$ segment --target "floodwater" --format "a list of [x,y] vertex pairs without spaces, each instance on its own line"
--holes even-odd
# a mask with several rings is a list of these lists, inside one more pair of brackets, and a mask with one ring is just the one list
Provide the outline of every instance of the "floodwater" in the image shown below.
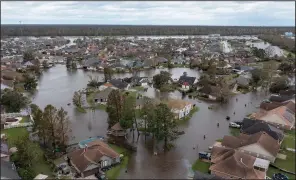
[[[206,150],[213,144],[216,139],[220,139],[225,135],[229,134],[228,121],[224,118],[229,115],[232,121],[237,121],[241,120],[248,114],[255,111],[256,107],[266,97],[259,93],[251,93],[238,95],[230,99],[230,103],[220,106],[215,110],[209,110],[208,107],[211,103],[202,102],[195,99],[188,99],[186,96],[185,99],[196,104],[200,108],[187,123],[180,125],[179,130],[184,130],[185,134],[180,136],[174,143],[175,147],[167,153],[161,153],[156,156],[153,155],[151,138],[147,136],[147,142],[144,141],[144,136],[141,135],[137,143],[137,152],[133,153],[128,164],[127,173],[123,171],[119,178],[124,178],[128,179],[135,178],[143,178],[182,179],[192,176],[191,165],[198,157],[198,152]],[[107,113],[101,110],[98,110],[84,114],[76,111],[73,105],[67,106],[67,103],[72,103],[72,97],[74,92],[85,87],[89,79],[88,75],[93,74],[103,78],[103,74],[96,72],[85,72],[82,70],[72,71],[68,71],[64,65],[57,65],[42,74],[39,84],[39,90],[34,96],[33,102],[43,108],[49,103],[57,107],[62,107],[67,111],[71,121],[72,131],[73,138],[70,143],[74,143],[93,136],[105,136],[107,128]],[[189,76],[199,77],[199,73],[195,70],[184,68],[175,68],[168,70],[175,77],[182,75],[185,70]],[[149,70],[140,72],[139,76],[146,76],[151,77],[162,70],[168,69],[157,69],[155,70]],[[143,94],[156,97],[162,96],[159,92],[155,92],[154,88],[150,88]],[[177,98],[181,98],[181,93],[177,92],[165,94]],[[121,78],[132,76],[128,73],[114,75]],[[220,126],[216,127],[219,121]],[[198,145],[197,149],[192,148]],[[206,139],[202,138],[206,134]]]
[[280,48],[278,46],[274,46],[268,43],[269,42],[260,41],[258,42],[246,42],[246,44],[252,46],[250,47],[255,47],[259,49],[264,49],[267,54],[271,57],[274,57],[275,55],[280,56],[278,57],[284,56],[284,51]]

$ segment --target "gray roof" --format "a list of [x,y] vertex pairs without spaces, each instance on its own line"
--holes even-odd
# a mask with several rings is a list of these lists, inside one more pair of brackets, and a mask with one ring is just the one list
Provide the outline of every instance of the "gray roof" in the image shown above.
[[113,89],[109,87],[104,90],[100,92],[95,95],[95,99],[107,99],[109,95]]
[[21,179],[18,174],[17,171],[16,171],[14,166],[13,163],[2,160],[1,161],[1,179]]
[[110,83],[114,86],[120,89],[123,89],[127,87],[128,85],[129,84],[125,82],[120,79],[113,79],[108,82]]
[[240,77],[236,78],[236,81],[238,85],[244,86],[248,86],[250,81],[249,79],[244,76],[238,76]]

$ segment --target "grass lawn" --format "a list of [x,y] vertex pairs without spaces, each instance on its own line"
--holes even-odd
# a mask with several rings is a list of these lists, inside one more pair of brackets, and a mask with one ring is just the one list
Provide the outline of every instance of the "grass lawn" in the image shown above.
[[134,89],[138,91],[143,91],[145,88],[142,86],[136,86],[131,89]]
[[199,107],[195,106],[190,112],[188,115],[181,119],[177,121],[179,125],[180,124],[187,122],[192,118],[193,114],[199,110]]
[[275,164],[277,166],[280,168],[290,171],[295,172],[295,154],[296,153],[292,152],[286,150],[282,150],[284,151],[280,151],[280,153],[287,155],[286,160],[278,159],[276,159]]
[[240,133],[240,129],[239,128],[235,128],[229,127],[230,134],[233,136],[238,136]]
[[119,175],[122,169],[125,169],[127,167],[129,158],[128,153],[129,152],[125,149],[121,147],[111,144],[109,144],[110,147],[118,153],[121,154],[125,155],[124,156],[120,164],[114,167],[108,171],[107,170],[106,175],[108,179],[117,179],[117,178]]
[[30,117],[28,116],[23,116],[20,122],[21,123],[26,123],[30,121]]
[[217,139],[216,142],[222,142],[224,140],[222,139]]
[[[33,161],[33,168],[35,172],[36,175],[41,174],[45,174],[51,176],[52,176],[52,171],[49,165],[45,160],[43,155],[44,153],[40,146],[36,143],[30,142],[32,146],[30,147],[34,148],[31,150],[34,151],[36,154],[36,159],[34,163]],[[26,128],[12,128],[10,129],[6,129],[1,132],[1,133],[5,133],[7,135],[8,141],[9,146],[11,147],[14,145],[14,141],[19,137],[24,136],[28,134],[28,130],[27,132]]]
[[285,136],[283,143],[282,141],[282,146],[284,146],[286,148],[290,148],[295,149],[295,137],[291,136]]
[[208,170],[209,172],[210,163],[202,161],[198,159],[199,160],[196,160],[194,164],[192,166],[192,170],[195,171],[199,171],[203,173],[207,173],[205,174],[209,173]]
[[77,111],[82,113],[86,113],[86,110],[82,107],[76,107],[76,109]]

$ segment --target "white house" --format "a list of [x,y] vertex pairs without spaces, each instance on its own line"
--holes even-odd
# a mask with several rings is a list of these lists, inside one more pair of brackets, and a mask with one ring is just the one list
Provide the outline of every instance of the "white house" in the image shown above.
[[176,119],[180,119],[188,115],[192,109],[193,107],[192,103],[182,100],[178,99],[172,99],[167,102],[168,106],[174,114]]

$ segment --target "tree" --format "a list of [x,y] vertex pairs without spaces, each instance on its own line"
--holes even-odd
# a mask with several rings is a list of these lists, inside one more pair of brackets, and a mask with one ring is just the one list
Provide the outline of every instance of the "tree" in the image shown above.
[[77,107],[81,107],[82,105],[82,92],[80,91],[75,91],[74,93],[73,100],[72,98],[73,104]]
[[169,80],[171,80],[171,75],[170,73],[165,71],[161,71],[160,74],[158,74],[154,76],[153,77],[153,84],[155,88],[160,90],[163,87],[168,84]]
[[15,90],[6,89],[1,92],[1,105],[3,105],[6,111],[7,112],[9,113],[20,112],[21,109],[26,108],[29,103],[29,99],[21,93]]
[[269,89],[271,93],[277,93],[281,90],[285,90],[288,89],[289,85],[289,79],[285,76],[280,76],[282,77],[278,77],[274,79],[272,85],[271,83],[270,89]]
[[23,62],[26,62],[31,61],[35,59],[35,57],[32,51],[28,50],[29,51],[25,51],[23,54]]
[[147,97],[145,95],[143,100],[144,102],[143,108],[141,110],[141,116],[144,121],[144,127],[145,141],[146,143],[146,133],[148,132],[152,132],[153,128],[153,123],[155,120],[155,106],[152,101],[153,100]]
[[27,73],[25,74],[24,75],[24,86],[25,90],[32,91],[30,90],[35,90],[38,84],[38,83],[37,79],[32,75]]
[[57,125],[57,110],[54,106],[50,105],[47,105],[44,110],[43,115],[43,120],[45,123],[41,123],[47,125],[47,129],[45,129],[46,134],[48,137],[48,142],[47,146],[54,149],[56,148],[57,142],[58,137],[56,132],[57,128],[56,123]]
[[135,104],[136,100],[135,97],[127,95],[123,97],[123,101],[122,116],[120,120],[120,125],[125,129],[131,128],[133,124],[135,116]]
[[66,66],[68,69],[71,68],[72,61],[73,61],[72,57],[68,56],[66,60]]
[[23,136],[19,136],[13,143],[17,149],[16,155],[13,159],[13,160],[17,166],[24,167],[30,167],[34,164],[32,163],[36,158],[36,152],[34,152],[34,148],[32,147],[32,143],[30,142],[28,134],[27,134]]
[[105,67],[104,70],[104,78],[105,82],[106,82],[112,79],[112,69],[108,68],[110,67]]
[[98,77],[94,77],[90,75],[89,76],[89,80],[87,86],[96,88],[97,87],[101,85],[101,82],[99,82],[99,78]]
[[69,119],[67,115],[67,112],[62,108],[60,108],[57,112],[57,116],[56,117],[57,119],[56,123],[57,121],[56,127],[57,125],[57,135],[59,138],[58,143],[58,147],[60,147],[63,152],[65,152],[69,139],[71,131],[70,127],[70,123]]
[[118,122],[119,122],[122,116],[123,104],[123,99],[119,90],[112,90],[108,96],[106,112],[107,112],[109,117],[108,120],[109,127],[111,127],[117,123]]
[[45,69],[49,68],[49,64],[48,64],[47,60],[44,60],[42,63],[44,69]]
[[252,83],[254,87],[258,87],[261,83],[261,86],[263,82],[267,80],[268,76],[267,78],[268,74],[266,72],[261,69],[255,69],[251,71],[252,79]]
[[214,78],[217,72],[216,65],[212,64],[211,64],[207,70],[207,72],[210,76],[212,78],[213,76]]
[[280,70],[284,73],[286,74],[292,72],[294,68],[293,64],[285,62],[284,62],[280,64],[278,68]]
[[167,148],[168,148],[168,141],[175,139],[176,135],[174,132],[175,132],[175,128],[177,127],[176,120],[175,122],[174,117],[171,111],[166,104],[160,103],[160,104],[156,106],[155,113],[155,120],[156,120],[154,133],[157,140],[164,140],[164,147]]

